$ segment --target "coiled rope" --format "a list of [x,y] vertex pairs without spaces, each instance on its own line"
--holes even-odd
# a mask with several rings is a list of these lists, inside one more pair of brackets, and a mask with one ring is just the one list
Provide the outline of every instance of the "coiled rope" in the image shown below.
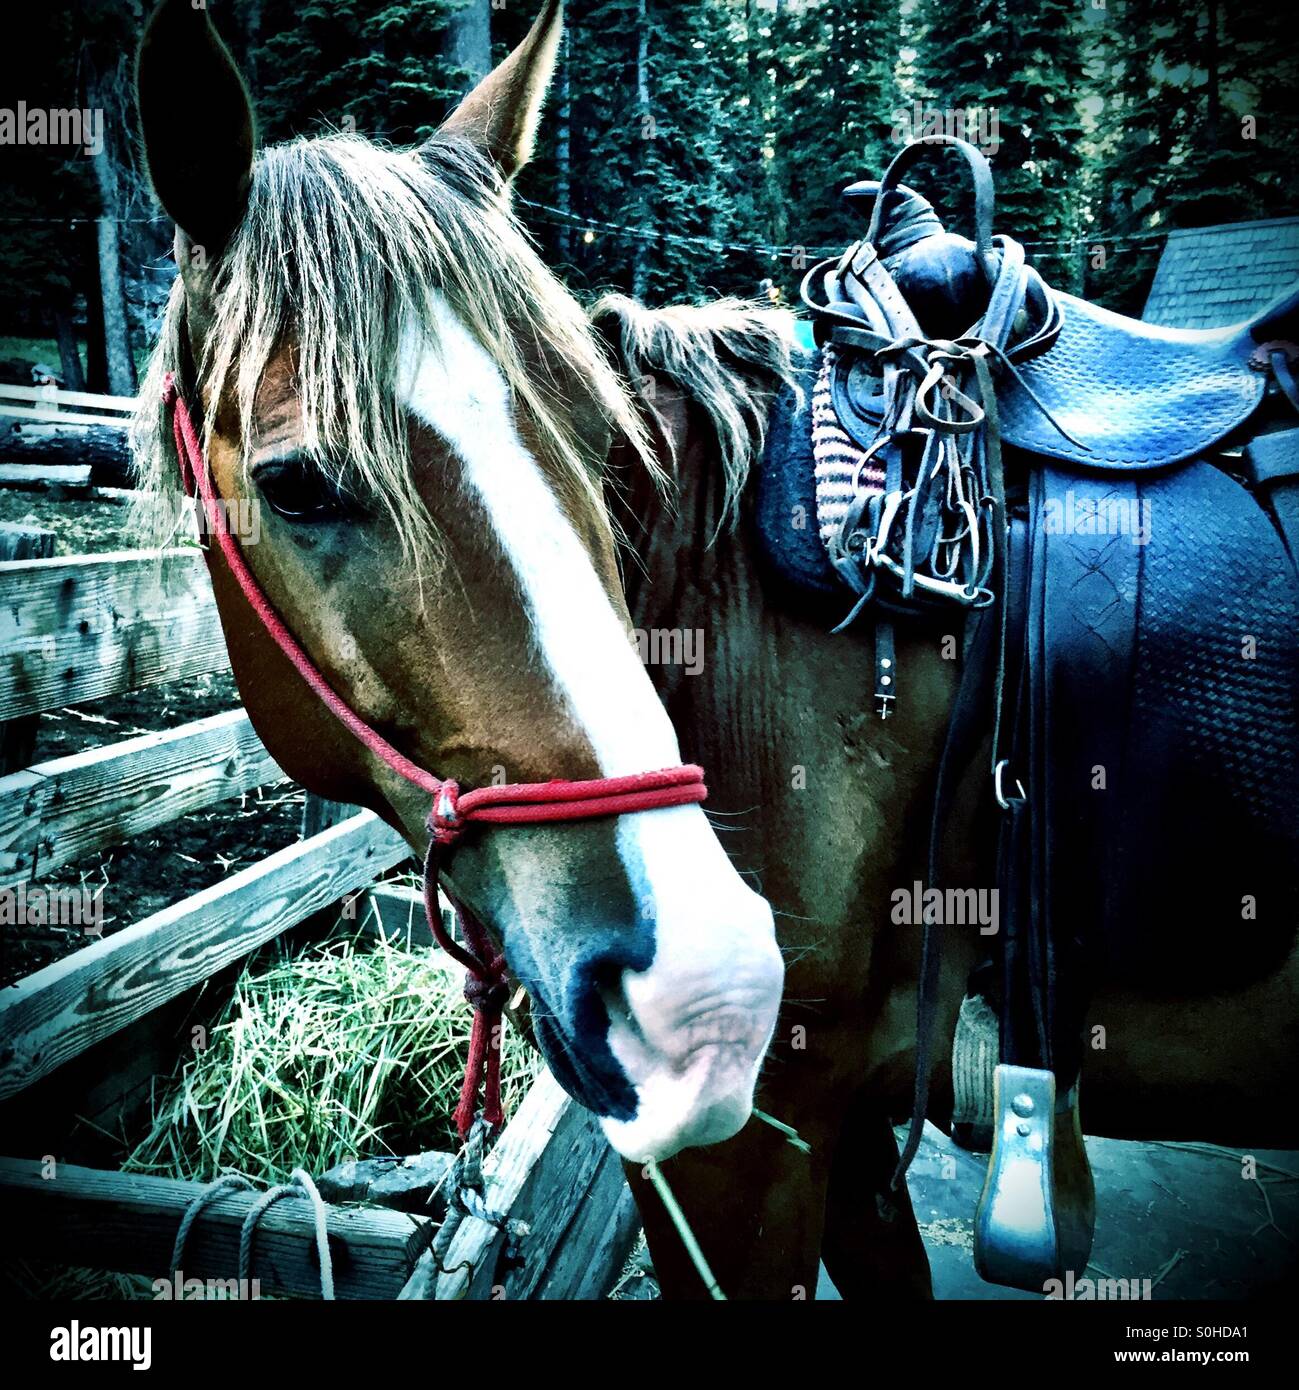
[[[262,1194],[249,1210],[241,1226],[237,1277],[245,1288],[250,1282],[253,1240],[261,1218],[274,1204],[286,1198],[306,1199],[312,1203],[315,1239],[319,1264],[322,1301],[335,1301],[335,1291],[327,1227],[327,1208],[311,1176],[301,1168],[293,1170],[289,1183],[273,1186]],[[171,1257],[169,1278],[174,1278],[179,1271],[186,1243],[194,1224],[201,1213],[224,1194],[236,1191],[256,1192],[255,1186],[239,1174],[226,1174],[204,1187],[188,1205],[181,1219]]]

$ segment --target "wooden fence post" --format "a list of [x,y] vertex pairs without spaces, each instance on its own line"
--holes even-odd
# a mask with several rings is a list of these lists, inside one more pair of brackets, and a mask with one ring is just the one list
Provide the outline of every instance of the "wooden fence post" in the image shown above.
[[305,796],[301,828],[302,839],[306,839],[325,830],[358,813],[359,809],[348,804],[320,797],[308,791]]
[[[301,839],[306,840],[330,828],[358,812],[359,808],[306,791],[301,822]],[[344,899],[315,914],[303,923],[303,929],[308,936],[329,933],[339,921],[340,913],[349,918],[357,912],[363,895],[357,890]]]
[[[24,769],[32,763],[40,717],[38,713],[0,723],[0,775]],[[53,557],[55,539],[54,532],[8,523],[0,523],[0,561],[48,558]]]

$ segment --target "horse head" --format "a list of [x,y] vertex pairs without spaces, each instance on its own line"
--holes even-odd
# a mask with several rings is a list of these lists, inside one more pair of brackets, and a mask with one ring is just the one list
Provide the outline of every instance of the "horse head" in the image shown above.
[[[138,101],[147,160],[158,197],[176,224],[177,277],[143,398],[158,400],[168,372],[195,408],[212,483],[231,516],[256,518],[240,545],[259,586],[319,670],[368,725],[415,763],[463,785],[619,776],[680,763],[677,737],[633,646],[601,471],[613,439],[629,440],[653,468],[642,420],[577,303],[540,261],[510,210],[510,180],[528,157],[561,34],[561,5],[551,0],[524,41],[422,146],[397,152],[350,134],[300,140],[258,151],[248,93],[203,8],[166,0],[149,24],[138,58]],[[727,1138],[745,1123],[778,1006],[783,974],[769,907],[735,872],[698,804],[577,823],[497,827],[465,838],[443,865],[448,887],[489,929],[530,998],[533,1032],[560,1083],[598,1115],[618,1151],[637,1160]],[[283,769],[315,793],[372,808],[423,852],[429,802],[333,718],[267,634],[216,545],[206,553],[236,679],[253,725]],[[152,489],[176,492],[177,457],[161,410],[140,427],[141,470]]]

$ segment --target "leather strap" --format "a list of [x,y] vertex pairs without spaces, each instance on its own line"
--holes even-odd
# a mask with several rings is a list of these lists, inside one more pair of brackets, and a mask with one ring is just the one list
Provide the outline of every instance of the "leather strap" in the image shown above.
[[[976,752],[987,725],[994,659],[998,640],[999,617],[992,608],[975,610],[967,616],[961,675],[952,709],[937,774],[931,820],[927,870],[929,886],[936,887],[943,882],[942,839],[948,827],[950,805],[960,781]],[[942,950],[941,923],[923,923],[921,957],[917,991],[916,1054],[910,1127],[891,1182],[898,1191],[919,1147],[928,1107]]]
[[953,148],[964,158],[970,169],[975,197],[975,233],[976,253],[990,287],[996,284],[998,268],[992,248],[992,229],[994,217],[995,191],[990,169],[984,156],[969,143],[954,137],[936,135],[920,139],[904,147],[893,160],[881,178],[866,240],[873,246],[879,244],[882,221],[887,198],[898,186],[902,173],[935,148]]

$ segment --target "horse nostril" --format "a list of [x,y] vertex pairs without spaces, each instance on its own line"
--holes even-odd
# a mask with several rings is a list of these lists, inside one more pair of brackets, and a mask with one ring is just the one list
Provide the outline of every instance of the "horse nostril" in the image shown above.
[[610,1023],[618,1023],[624,1028],[640,1043],[644,1042],[644,1036],[626,993],[621,971],[613,983],[596,984],[595,988],[608,1016]]

